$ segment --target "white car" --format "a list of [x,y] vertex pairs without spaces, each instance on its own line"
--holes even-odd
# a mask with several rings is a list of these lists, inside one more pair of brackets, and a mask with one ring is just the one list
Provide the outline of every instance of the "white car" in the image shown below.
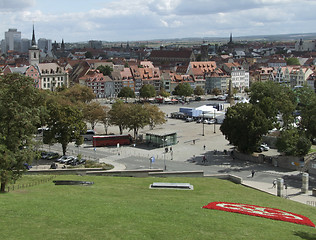
[[265,151],[268,151],[270,149],[268,145],[264,143],[259,146]]
[[56,161],[61,163],[63,164],[67,164],[70,160],[71,161],[76,157],[72,156],[69,156],[65,155],[61,157]]

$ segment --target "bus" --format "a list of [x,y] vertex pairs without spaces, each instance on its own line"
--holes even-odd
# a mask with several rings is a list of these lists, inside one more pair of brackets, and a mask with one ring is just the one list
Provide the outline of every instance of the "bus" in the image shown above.
[[93,136],[93,147],[112,146],[116,146],[117,144],[124,145],[129,145],[131,144],[133,140],[130,134],[125,134],[127,135],[115,135],[97,136]]

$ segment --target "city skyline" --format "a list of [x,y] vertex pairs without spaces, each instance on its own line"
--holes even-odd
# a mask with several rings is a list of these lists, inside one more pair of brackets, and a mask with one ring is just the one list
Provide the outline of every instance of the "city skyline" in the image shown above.
[[266,35],[316,32],[313,27],[316,22],[314,12],[316,5],[316,1],[308,0],[297,1],[291,0],[245,0],[241,1],[227,0],[219,2],[214,0],[199,0],[195,1],[183,0],[136,0],[132,2],[125,0],[93,0],[89,1],[81,0],[71,0],[65,1],[57,0],[53,2],[45,0],[0,0],[0,19],[2,23],[0,29],[1,35],[0,39],[4,39],[4,32],[11,28],[15,28],[22,32],[22,38],[31,38],[33,22],[35,24],[36,38],[45,38],[60,42],[62,38],[67,42],[76,42],[92,40],[111,41],[130,41],[195,37],[203,38],[210,37],[228,37],[231,32],[235,36]]

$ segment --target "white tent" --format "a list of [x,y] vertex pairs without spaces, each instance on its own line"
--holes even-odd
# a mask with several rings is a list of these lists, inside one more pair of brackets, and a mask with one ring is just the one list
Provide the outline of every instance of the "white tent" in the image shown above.
[[197,108],[196,109],[196,110],[200,110],[204,113],[213,113],[214,115],[214,111],[216,114],[217,110],[218,109],[216,109],[212,106],[202,105],[204,106],[201,106]]

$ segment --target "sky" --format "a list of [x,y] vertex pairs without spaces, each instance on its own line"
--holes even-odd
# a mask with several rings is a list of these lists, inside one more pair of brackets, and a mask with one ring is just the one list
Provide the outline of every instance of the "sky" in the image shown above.
[[271,35],[277,34],[310,33],[316,32],[316,0],[53,0],[0,0],[0,39],[4,39],[4,32],[11,28],[15,28],[22,33],[22,38],[31,39],[33,22],[35,27],[36,39],[44,38],[59,42],[63,39],[67,42],[78,42],[91,40],[114,41],[137,41],[159,39],[167,39],[193,37],[229,37],[231,33],[236,36]]

